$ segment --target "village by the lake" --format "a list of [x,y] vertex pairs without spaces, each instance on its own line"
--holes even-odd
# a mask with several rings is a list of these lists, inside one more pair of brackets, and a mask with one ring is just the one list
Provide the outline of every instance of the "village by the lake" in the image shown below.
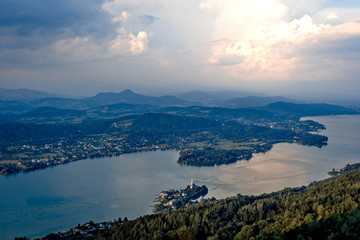
[[[168,211],[175,210],[197,204],[199,198],[202,198],[207,195],[208,191],[207,187],[205,185],[201,186],[196,185],[192,179],[191,182],[185,189],[181,189],[177,190],[171,189],[167,191],[162,191],[156,199],[157,204],[154,205],[153,212],[157,213],[160,212],[164,212]],[[204,201],[213,201],[216,199],[214,198],[207,200],[201,199]]]

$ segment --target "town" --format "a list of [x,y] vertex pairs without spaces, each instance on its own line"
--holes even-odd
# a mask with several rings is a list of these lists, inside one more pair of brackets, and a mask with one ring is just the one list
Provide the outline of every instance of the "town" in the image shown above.
[[[232,163],[239,160],[250,160],[252,153],[269,151],[274,143],[287,142],[318,146],[326,144],[327,137],[307,133],[324,129],[323,125],[310,121],[279,120],[271,121],[266,119],[253,121],[249,121],[242,119],[236,119],[237,124],[219,125],[216,121],[211,122],[212,126],[205,128],[191,129],[191,123],[186,123],[187,125],[177,133],[172,129],[167,129],[162,125],[156,126],[159,130],[149,133],[143,130],[142,126],[134,127],[129,131],[122,131],[119,126],[129,122],[114,122],[111,127],[115,132],[92,134],[75,135],[67,137],[55,137],[51,139],[38,141],[14,141],[2,145],[0,149],[0,175],[7,175],[31,171],[85,159],[93,158],[117,156],[124,154],[146,151],[167,150],[175,150],[180,151],[179,165],[210,166]],[[172,116],[169,123],[176,125],[183,118]],[[162,114],[156,118],[163,118],[170,115]],[[155,124],[154,120],[150,118],[150,124]],[[203,159],[205,151],[207,156],[205,162]],[[222,156],[232,156],[226,159]]]
[[[189,185],[184,189],[177,190],[171,189],[170,190],[161,192],[155,200],[160,203],[154,205],[153,212],[157,213],[161,212],[165,212],[182,208],[198,203],[197,199],[204,196],[208,193],[208,189],[205,185],[201,186],[197,186],[192,180],[190,185]],[[216,199],[211,199],[212,202]]]
[[332,171],[329,171],[328,174],[333,177],[335,177],[342,176],[342,175],[354,173],[359,172],[360,168],[360,163],[357,163],[353,164],[347,164],[345,167],[338,169],[333,168]]
[[163,150],[172,150],[179,149],[180,145],[175,146],[171,145],[162,145],[146,144],[146,140],[136,144],[131,144],[122,139],[117,139],[111,136],[105,134],[103,135],[96,135],[82,138],[62,139],[54,143],[40,144],[29,145],[31,144],[9,146],[6,150],[0,153],[0,175],[8,175],[21,172],[26,172],[58,165],[59,164],[65,164],[74,161],[92,158],[108,157],[131,153],[146,151]]

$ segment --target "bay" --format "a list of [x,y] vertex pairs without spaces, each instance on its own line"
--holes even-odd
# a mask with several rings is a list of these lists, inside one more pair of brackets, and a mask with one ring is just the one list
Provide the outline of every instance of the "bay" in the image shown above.
[[325,124],[327,129],[320,133],[329,137],[328,145],[321,148],[283,143],[275,145],[269,152],[257,154],[249,161],[240,161],[235,164],[211,167],[197,167],[181,166],[176,163],[179,152],[173,151],[143,152],[116,157],[85,160],[29,173],[10,176],[0,177],[0,239],[11,239],[17,236],[40,237],[52,232],[62,231],[91,220],[95,222],[107,221],[120,217],[135,218],[142,215],[151,213],[153,201],[157,194],[163,190],[183,188],[193,179],[197,185],[206,185],[210,191],[206,197],[226,198],[238,194],[259,194],[279,190],[285,187],[292,187],[306,185],[315,180],[320,180],[328,177],[327,172],[333,168],[339,168],[348,163],[360,162],[360,116],[328,116],[306,118]]

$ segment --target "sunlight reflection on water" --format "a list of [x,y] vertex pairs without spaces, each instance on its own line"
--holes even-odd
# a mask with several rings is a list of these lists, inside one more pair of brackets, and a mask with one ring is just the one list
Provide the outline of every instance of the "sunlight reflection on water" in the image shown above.
[[30,237],[43,236],[51,232],[56,232],[67,229],[90,220],[97,222],[106,221],[121,217],[135,218],[142,215],[151,213],[151,206],[156,195],[163,190],[183,188],[193,179],[197,185],[206,185],[210,191],[206,197],[226,198],[238,194],[257,194],[279,190],[285,187],[293,187],[306,185],[313,181],[325,178],[330,169],[343,167],[346,163],[359,162],[360,130],[360,116],[332,116],[311,118],[326,125],[327,129],[321,133],[329,137],[328,146],[320,148],[283,143],[275,145],[269,152],[256,154],[250,161],[240,161],[235,164],[211,167],[197,167],[181,166],[176,163],[179,153],[174,151],[158,152],[148,152],[125,155],[118,157],[95,159],[90,159],[26,174],[22,174],[6,177],[0,177],[0,231],[0,239],[26,235]]

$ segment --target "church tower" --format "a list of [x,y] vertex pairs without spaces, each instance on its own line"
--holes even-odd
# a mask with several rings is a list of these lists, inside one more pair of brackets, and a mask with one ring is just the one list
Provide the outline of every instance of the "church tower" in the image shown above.
[[194,180],[191,180],[190,189],[194,189],[194,185],[195,185],[193,181]]

